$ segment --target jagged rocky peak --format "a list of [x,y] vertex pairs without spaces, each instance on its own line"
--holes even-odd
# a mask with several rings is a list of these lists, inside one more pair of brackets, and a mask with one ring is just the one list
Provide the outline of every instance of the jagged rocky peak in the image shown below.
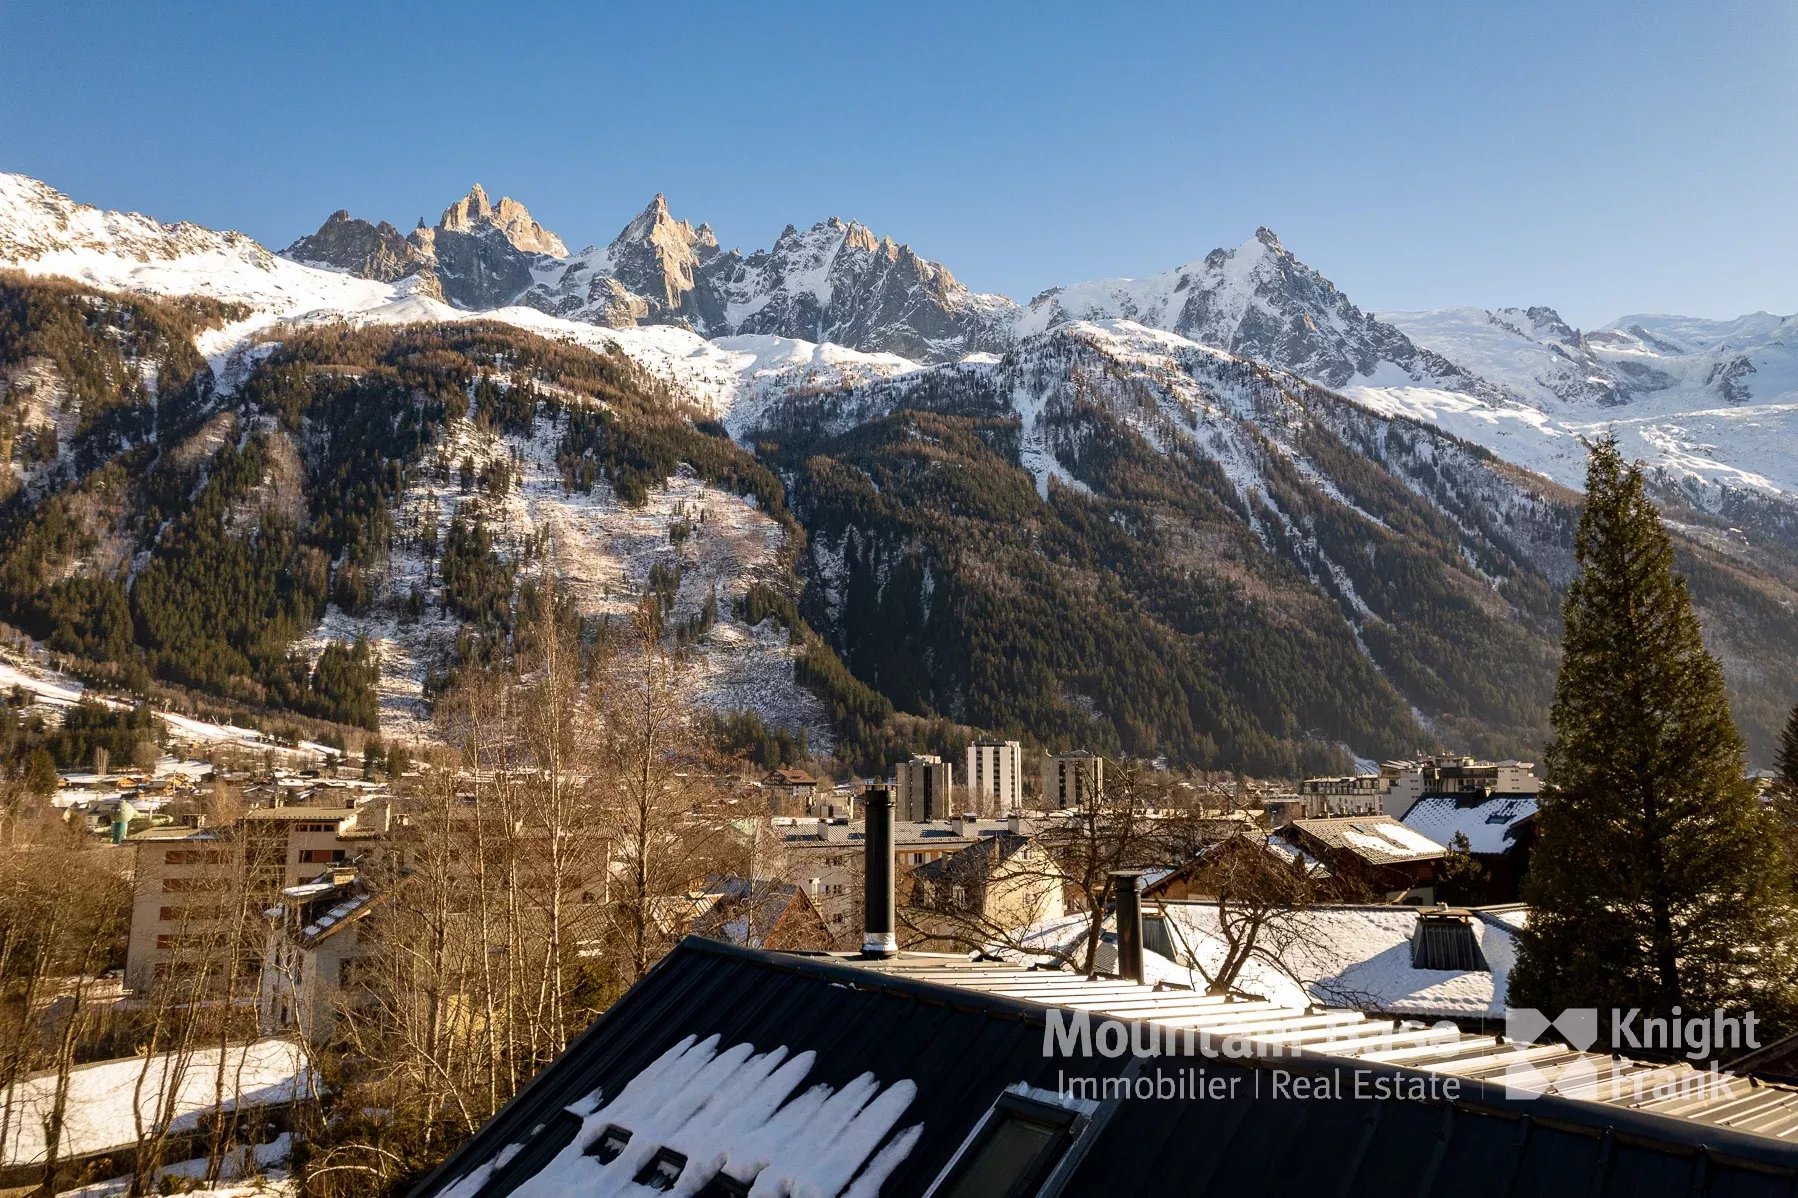
[[672,216],[664,193],[657,193],[646,207],[624,227],[605,250],[605,273],[645,301],[651,319],[661,316],[683,317],[686,298],[696,285],[696,271],[718,255],[718,241],[707,223],[696,229],[688,222]]
[[389,222],[371,223],[340,209],[327,218],[316,233],[299,239],[282,251],[283,256],[302,263],[324,265],[366,278],[389,282],[420,273],[427,263],[419,248]]
[[667,253],[679,256],[689,255],[697,262],[709,261],[718,251],[717,239],[710,225],[704,222],[696,228],[685,220],[676,218],[671,214],[664,193],[657,193],[643,211],[624,227],[612,244],[616,246],[638,243],[651,243]]
[[1143,278],[1102,280],[1052,290],[1037,298],[1016,322],[1018,333],[1036,333],[1064,319],[1122,319],[1173,332],[1201,343],[1274,365],[1334,388],[1395,369],[1409,378],[1452,389],[1480,388],[1480,382],[1452,363],[1415,345],[1404,333],[1357,307],[1332,281],[1297,258],[1271,229],[1264,226],[1234,249],[1220,248],[1176,270]]
[[501,232],[515,249],[528,253],[539,253],[557,257],[568,257],[568,251],[561,239],[534,220],[523,204],[509,197],[502,197],[497,207],[492,205],[483,187],[477,181],[467,194],[445,210],[438,226],[439,231],[466,233],[480,233],[492,228]]

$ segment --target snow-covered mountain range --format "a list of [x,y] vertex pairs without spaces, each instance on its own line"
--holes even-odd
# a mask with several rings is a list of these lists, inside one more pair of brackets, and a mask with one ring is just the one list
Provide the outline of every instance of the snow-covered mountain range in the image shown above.
[[[854,222],[830,218],[802,231],[790,225],[766,251],[721,250],[710,227],[676,219],[659,195],[608,244],[573,253],[513,198],[492,203],[480,185],[410,234],[339,211],[277,256],[244,236],[92,209],[26,177],[0,175],[0,264],[166,294],[197,292],[243,302],[276,319],[344,314],[363,319],[435,319],[477,313],[637,351],[697,389],[704,403],[721,412],[734,402],[744,374],[765,372],[767,347],[812,385],[845,363],[883,374],[997,351],[1066,320],[1126,320],[1294,372],[1381,412],[1431,423],[1570,487],[1582,483],[1584,440],[1608,430],[1700,506],[1718,508],[1731,491],[1783,504],[1798,496],[1798,317],[1757,314],[1727,321],[1636,314],[1582,333],[1547,306],[1370,314],[1263,228],[1245,242],[1153,277],[1093,281],[1052,289],[1022,307],[1003,297],[970,292],[947,268]],[[747,350],[755,357],[739,371],[717,359]],[[662,329],[691,331],[693,339],[624,331]]]
[[[1086,739],[1096,718],[1143,739],[1211,746],[1193,759],[1275,762],[1296,743],[1405,747],[1435,731],[1460,745],[1529,746],[1552,678],[1554,591],[1568,578],[1571,493],[1583,480],[1584,440],[1610,429],[1659,473],[1662,498],[1711,571],[1700,596],[1738,696],[1760,696],[1738,712],[1757,739],[1774,713],[1798,567],[1798,319],[1757,315],[1729,322],[1637,315],[1582,334],[1548,308],[1370,314],[1267,231],[1158,276],[1069,284],[1022,304],[970,291],[945,268],[850,221],[786,228],[766,251],[722,250],[710,228],[675,218],[660,195],[605,245],[573,252],[517,202],[476,188],[411,233],[340,212],[278,254],[241,235],[94,209],[24,176],[0,175],[0,267],[124,292],[213,298],[231,307],[194,338],[221,396],[253,378],[285,327],[458,325],[489,320],[630,361],[777,471],[808,537],[797,580],[807,616],[857,673],[909,710]],[[562,480],[570,430],[562,417],[527,434],[452,422],[445,451],[402,501],[407,522],[478,507],[526,544],[550,530],[573,553],[580,600],[597,615],[622,610],[674,544],[687,572],[672,612],[686,620],[783,569],[776,528],[726,487],[685,476],[651,504],[624,505],[604,486],[574,495]],[[997,696],[956,655],[985,635],[955,623],[996,598],[982,587],[1041,564],[1027,557],[998,572],[961,539],[1013,535],[1063,547],[1040,586],[1074,606],[1124,579],[1129,666],[1160,662],[1134,681],[1068,660]],[[428,558],[402,546],[371,609],[354,617],[333,605],[305,645],[369,635],[382,658],[384,700],[411,719],[450,628],[398,616],[433,573]],[[787,667],[790,651],[725,612],[712,641],[711,691],[781,724],[820,719]],[[948,503],[935,522],[910,527],[899,499],[916,467],[959,461],[982,487],[1015,468],[1030,481],[999,518],[970,521],[992,497],[918,492],[918,504]],[[873,603],[888,630],[905,615],[895,580],[917,581],[925,607],[907,634],[931,647],[916,661],[888,661],[880,637],[858,642],[856,605]],[[479,472],[514,463],[506,496],[481,502],[454,484],[450,451]],[[14,481],[36,493],[61,468],[38,458],[7,463]],[[1195,729],[1167,715],[1195,704],[1225,724]],[[1126,529],[1142,558],[1118,557],[1105,529]],[[1289,663],[1264,653],[1301,630],[1304,647]],[[1330,687],[1306,682],[1329,660]],[[849,483],[884,477],[871,497]],[[1403,585],[1382,567],[1405,559]],[[720,539],[687,542],[696,524]]]

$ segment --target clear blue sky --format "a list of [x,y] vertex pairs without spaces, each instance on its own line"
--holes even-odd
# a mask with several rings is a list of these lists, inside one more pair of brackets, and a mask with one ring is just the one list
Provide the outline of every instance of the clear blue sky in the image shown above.
[[1586,327],[1634,310],[1723,316],[1756,309],[1798,312],[1798,5],[1786,0],[1732,3],[1426,2],[1131,6],[1028,4],[621,5],[535,8],[438,0],[426,5],[102,4],[0,0],[0,169],[28,172],[87,202],[239,229],[280,247],[339,207],[401,225],[436,215],[474,180],[519,199],[574,247],[607,240],[658,190],[680,216],[712,222],[726,246],[765,247],[786,223],[853,217],[944,262],[971,285],[1024,299],[1055,282],[1156,271],[1244,240],[1262,223],[1369,309],[1549,302]]

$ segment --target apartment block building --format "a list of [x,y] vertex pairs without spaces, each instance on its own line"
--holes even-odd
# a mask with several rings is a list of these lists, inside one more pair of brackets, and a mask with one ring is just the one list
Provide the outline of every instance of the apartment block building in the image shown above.
[[944,818],[952,814],[953,766],[936,755],[915,755],[909,760],[895,765],[895,817],[901,821],[920,822]]
[[1022,751],[1019,741],[984,738],[975,741],[967,748],[964,784],[969,792],[971,809],[994,815],[1002,815],[1022,806]]
[[1058,810],[1077,807],[1102,791],[1104,784],[1104,759],[1084,749],[1046,756],[1042,765],[1040,804],[1044,810]]
[[126,841],[135,849],[134,892],[125,971],[126,987],[139,991],[151,988],[161,976],[219,955],[221,934],[246,907],[260,913],[285,888],[296,886],[362,854],[385,838],[388,806],[357,792],[336,805],[307,802],[251,809],[230,823],[213,826],[163,826],[141,832]]
[[266,1035],[297,1034],[316,1044],[328,1040],[343,1009],[354,1006],[360,990],[354,972],[364,953],[360,940],[360,921],[380,898],[365,887],[354,870],[328,869],[312,881],[281,890],[278,901],[264,912],[267,930],[261,966],[257,1006],[260,1027]]

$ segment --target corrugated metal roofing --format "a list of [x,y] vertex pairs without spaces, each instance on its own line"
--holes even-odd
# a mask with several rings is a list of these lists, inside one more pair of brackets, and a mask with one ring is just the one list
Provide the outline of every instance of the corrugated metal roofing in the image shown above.
[[[912,1081],[917,1094],[896,1126],[924,1128],[879,1191],[886,1195],[922,1195],[1004,1088],[1020,1083],[1053,1090],[1071,1077],[1118,1079],[1203,1074],[1239,1090],[1227,1099],[1156,1100],[1125,1096],[1111,1104],[1064,1194],[1279,1195],[1296,1193],[1406,1195],[1798,1195],[1798,1150],[1791,1143],[1798,1090],[1749,1085],[1731,1099],[1661,1107],[1560,1096],[1514,1098],[1492,1080],[1503,1067],[1496,1040],[1317,1008],[1291,1008],[952,957],[903,956],[889,961],[775,954],[688,939],[416,1191],[476,1193],[478,1172],[497,1160],[538,1161],[527,1144],[536,1130],[568,1125],[561,1111],[611,1095],[689,1035],[816,1056],[813,1081],[840,1090],[865,1073],[882,1088]],[[1240,1060],[1181,1055],[1159,1059],[1047,1056],[1044,1026],[1056,1011],[1086,1010],[1186,1029],[1215,1046],[1230,1034],[1246,1037],[1260,1055]],[[1530,1051],[1533,1066],[1577,1092],[1583,1054],[1547,1045]],[[1458,1095],[1432,1099],[1355,1083],[1415,1084],[1446,1076],[1457,1078]],[[1323,1101],[1277,1092],[1269,1080],[1283,1075],[1337,1087],[1342,1096]]]
[[1249,1040],[1258,1055],[1281,1060],[1294,1056],[1388,1064],[1410,1071],[1444,1074],[1597,1104],[1667,1115],[1798,1144],[1798,1087],[1705,1071],[1687,1063],[1641,1062],[1549,1044],[1523,1047],[1496,1037],[1465,1033],[1447,1023],[1432,1025],[1319,1006],[1298,1007],[1201,995],[1196,992],[1060,971],[912,956],[885,962],[855,962],[858,968],[883,974],[927,979],[940,985],[1180,1029],[1197,1028],[1201,1041],[1219,1045],[1233,1037]]

